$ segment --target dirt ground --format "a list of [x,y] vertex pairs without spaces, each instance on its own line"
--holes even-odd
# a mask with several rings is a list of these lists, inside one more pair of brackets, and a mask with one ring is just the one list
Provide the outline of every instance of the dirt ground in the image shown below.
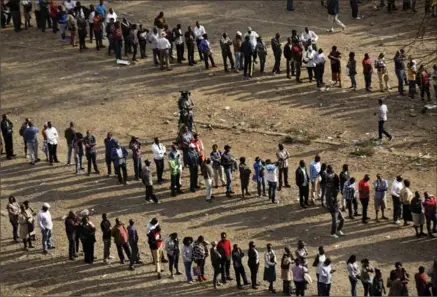
[[[360,224],[359,220],[345,220],[345,238],[333,239],[329,236],[330,214],[319,206],[301,210],[297,202],[296,186],[279,192],[279,205],[268,203],[267,199],[254,197],[246,200],[225,198],[223,188],[214,193],[218,198],[211,204],[204,202],[204,190],[174,198],[169,196],[168,183],[155,189],[163,203],[158,205],[145,204],[143,184],[133,181],[127,187],[119,186],[117,180],[95,175],[75,175],[73,167],[66,166],[66,143],[62,140],[58,148],[61,164],[51,168],[44,161],[31,168],[27,164],[18,130],[25,117],[30,117],[40,128],[49,119],[62,135],[69,121],[74,121],[79,131],[92,130],[98,141],[98,161],[103,175],[105,171],[103,139],[108,130],[126,146],[132,134],[147,142],[157,136],[168,146],[176,134],[176,102],[179,90],[190,89],[196,104],[195,116],[197,126],[208,152],[213,144],[231,144],[235,157],[246,156],[251,165],[255,157],[273,158],[277,144],[284,139],[279,133],[288,134],[299,141],[285,145],[292,156],[290,163],[290,180],[293,185],[294,172],[299,160],[304,159],[308,164],[317,153],[339,172],[343,163],[348,163],[353,176],[360,179],[367,172],[374,178],[378,171],[391,182],[399,172],[411,180],[413,190],[436,192],[436,112],[420,113],[422,104],[396,94],[364,93],[362,74],[358,75],[359,91],[348,91],[349,81],[343,74],[344,88],[321,92],[308,83],[298,85],[284,76],[256,75],[253,80],[243,80],[241,75],[224,73],[218,43],[221,33],[227,31],[232,37],[237,30],[244,32],[249,25],[269,43],[276,31],[287,37],[293,28],[301,32],[308,24],[320,37],[319,45],[326,51],[335,43],[344,54],[343,68],[349,51],[355,51],[359,62],[367,51],[374,60],[379,52],[387,52],[391,86],[396,82],[391,58],[397,49],[408,43],[407,51],[426,63],[436,58],[429,54],[435,50],[435,20],[425,21],[426,34],[423,41],[413,41],[423,17],[423,6],[417,14],[399,11],[389,16],[386,11],[373,11],[371,3],[362,6],[363,19],[352,20],[347,0],[342,2],[340,17],[347,26],[346,32],[326,34],[326,13],[317,1],[296,1],[296,12],[285,11],[285,1],[149,1],[125,1],[110,3],[117,13],[150,27],[157,12],[164,11],[171,26],[181,23],[184,29],[199,19],[209,33],[218,67],[208,72],[199,64],[193,67],[175,65],[172,72],[161,72],[152,65],[150,58],[128,67],[120,67],[104,52],[96,52],[92,44],[86,54],[59,42],[59,36],[50,32],[42,33],[34,29],[16,34],[10,29],[2,30],[1,73],[1,108],[15,124],[15,150],[19,157],[11,161],[1,158],[1,295],[211,295],[266,294],[264,281],[260,290],[235,290],[234,282],[215,291],[210,283],[187,285],[182,276],[172,280],[167,275],[159,282],[150,264],[139,266],[133,273],[117,263],[106,265],[102,263],[101,232],[97,231],[96,264],[89,266],[80,261],[68,261],[67,241],[61,217],[70,211],[93,207],[97,213],[90,218],[98,226],[101,213],[107,212],[112,222],[117,216],[126,222],[133,217],[139,230],[141,255],[146,264],[152,260],[145,237],[145,224],[153,217],[158,217],[165,233],[178,232],[180,237],[204,235],[208,241],[218,240],[220,232],[226,231],[232,243],[237,243],[246,251],[249,240],[254,240],[262,254],[267,243],[272,243],[280,259],[284,245],[291,245],[293,249],[300,238],[307,243],[312,261],[318,246],[323,245],[337,272],[333,280],[332,295],[350,294],[345,262],[352,253],[359,259],[369,258],[373,266],[381,268],[385,279],[396,261],[401,261],[412,275],[421,264],[428,268],[437,256],[437,239],[415,239],[413,227],[398,227],[391,222]],[[36,210],[44,201],[51,204],[56,248],[49,256],[42,255],[38,236],[37,248],[27,253],[21,245],[11,243],[11,229],[5,210],[8,195],[15,195],[19,202],[28,199]],[[395,139],[376,149],[373,156],[356,157],[350,153],[361,148],[353,144],[377,137],[377,121],[373,114],[377,109],[377,98],[385,97],[389,110],[387,127]],[[143,147],[143,158],[152,158],[151,148],[149,143]],[[273,66],[273,57],[269,46],[267,71]],[[184,170],[183,183],[185,191],[188,183],[188,172]],[[278,264],[276,288],[281,289]],[[307,294],[315,294],[316,286],[312,284]],[[211,266],[208,260],[207,273],[211,277]],[[133,170],[129,161],[128,172],[132,176]],[[416,293],[412,282],[409,294]],[[315,270],[311,266],[310,273],[315,279]],[[238,189],[238,180],[234,176],[234,186]],[[328,82],[329,65],[324,76]],[[390,217],[392,199],[388,199]],[[372,84],[377,89],[376,75]],[[207,128],[201,123],[210,124],[212,129]],[[115,246],[110,253],[116,256]],[[370,216],[375,217],[371,205]]]

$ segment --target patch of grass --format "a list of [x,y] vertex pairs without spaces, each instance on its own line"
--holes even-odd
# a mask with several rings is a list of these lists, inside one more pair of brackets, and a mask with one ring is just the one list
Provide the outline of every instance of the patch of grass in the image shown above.
[[307,145],[311,144],[311,138],[306,135],[302,135],[294,136],[288,135],[284,137],[283,136],[282,143],[287,144],[300,144]]
[[364,146],[356,147],[350,154],[354,156],[358,156],[359,157],[364,156],[368,157],[373,156],[373,155],[375,152],[374,145],[367,145],[369,146]]

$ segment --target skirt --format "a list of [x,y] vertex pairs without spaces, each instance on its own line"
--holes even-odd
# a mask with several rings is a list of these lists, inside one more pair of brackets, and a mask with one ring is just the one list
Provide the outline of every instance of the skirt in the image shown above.
[[265,281],[272,282],[276,281],[276,275],[275,266],[269,266],[269,267],[264,269],[264,275],[263,280]]

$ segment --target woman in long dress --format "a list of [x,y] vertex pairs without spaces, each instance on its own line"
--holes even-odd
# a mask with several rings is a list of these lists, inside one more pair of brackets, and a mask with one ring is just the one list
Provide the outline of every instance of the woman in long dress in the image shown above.
[[264,281],[265,281],[269,282],[269,289],[272,293],[276,293],[276,291],[273,286],[273,284],[276,280],[276,269],[275,271],[276,263],[276,256],[271,244],[267,244],[267,249],[264,255],[265,264],[264,275]]
[[20,212],[18,216],[19,230],[19,234],[21,239],[22,239],[24,246],[25,251],[29,248],[34,248],[31,241],[30,234],[33,231],[34,227],[34,219],[33,215],[32,210],[28,208],[26,209],[25,205],[24,204],[20,204]]

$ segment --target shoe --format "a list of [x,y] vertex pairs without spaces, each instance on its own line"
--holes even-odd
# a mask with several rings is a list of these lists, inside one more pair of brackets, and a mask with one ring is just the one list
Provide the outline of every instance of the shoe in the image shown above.
[[178,271],[177,270],[176,275],[182,275],[182,273]]
[[226,280],[230,281],[234,280],[230,277],[227,277]]
[[388,220],[388,218],[384,216],[380,219],[387,220]]
[[201,278],[203,281],[207,281],[208,280],[205,276],[201,276]]
[[161,273],[158,273],[157,278],[160,279],[161,279]]
[[122,260],[121,259],[120,264],[125,264],[124,260]]
[[257,290],[259,288],[256,286],[252,286],[252,289]]
[[300,207],[306,209],[308,207],[305,205],[301,204]]
[[189,281],[186,283],[190,284],[193,284],[193,281]]
[[43,253],[44,254],[48,254],[48,251],[47,250],[43,250],[42,254]]
[[342,236],[346,235],[341,231],[339,231],[338,230],[337,235]]
[[135,267],[133,266],[129,266],[129,270],[133,271],[134,269],[135,271]]
[[422,233],[421,231],[420,236],[425,237],[428,235],[423,232]]
[[331,237],[337,239],[339,236],[336,234],[331,234]]
[[394,223],[394,224],[399,225],[402,223],[398,220],[397,219]]
[[362,220],[363,225],[364,224],[368,224],[368,221],[366,220]]
[[287,188],[291,188],[292,187],[288,184],[287,184],[283,187]]
[[244,287],[240,285],[241,286],[237,286],[237,289],[241,289],[240,290],[244,289]]

